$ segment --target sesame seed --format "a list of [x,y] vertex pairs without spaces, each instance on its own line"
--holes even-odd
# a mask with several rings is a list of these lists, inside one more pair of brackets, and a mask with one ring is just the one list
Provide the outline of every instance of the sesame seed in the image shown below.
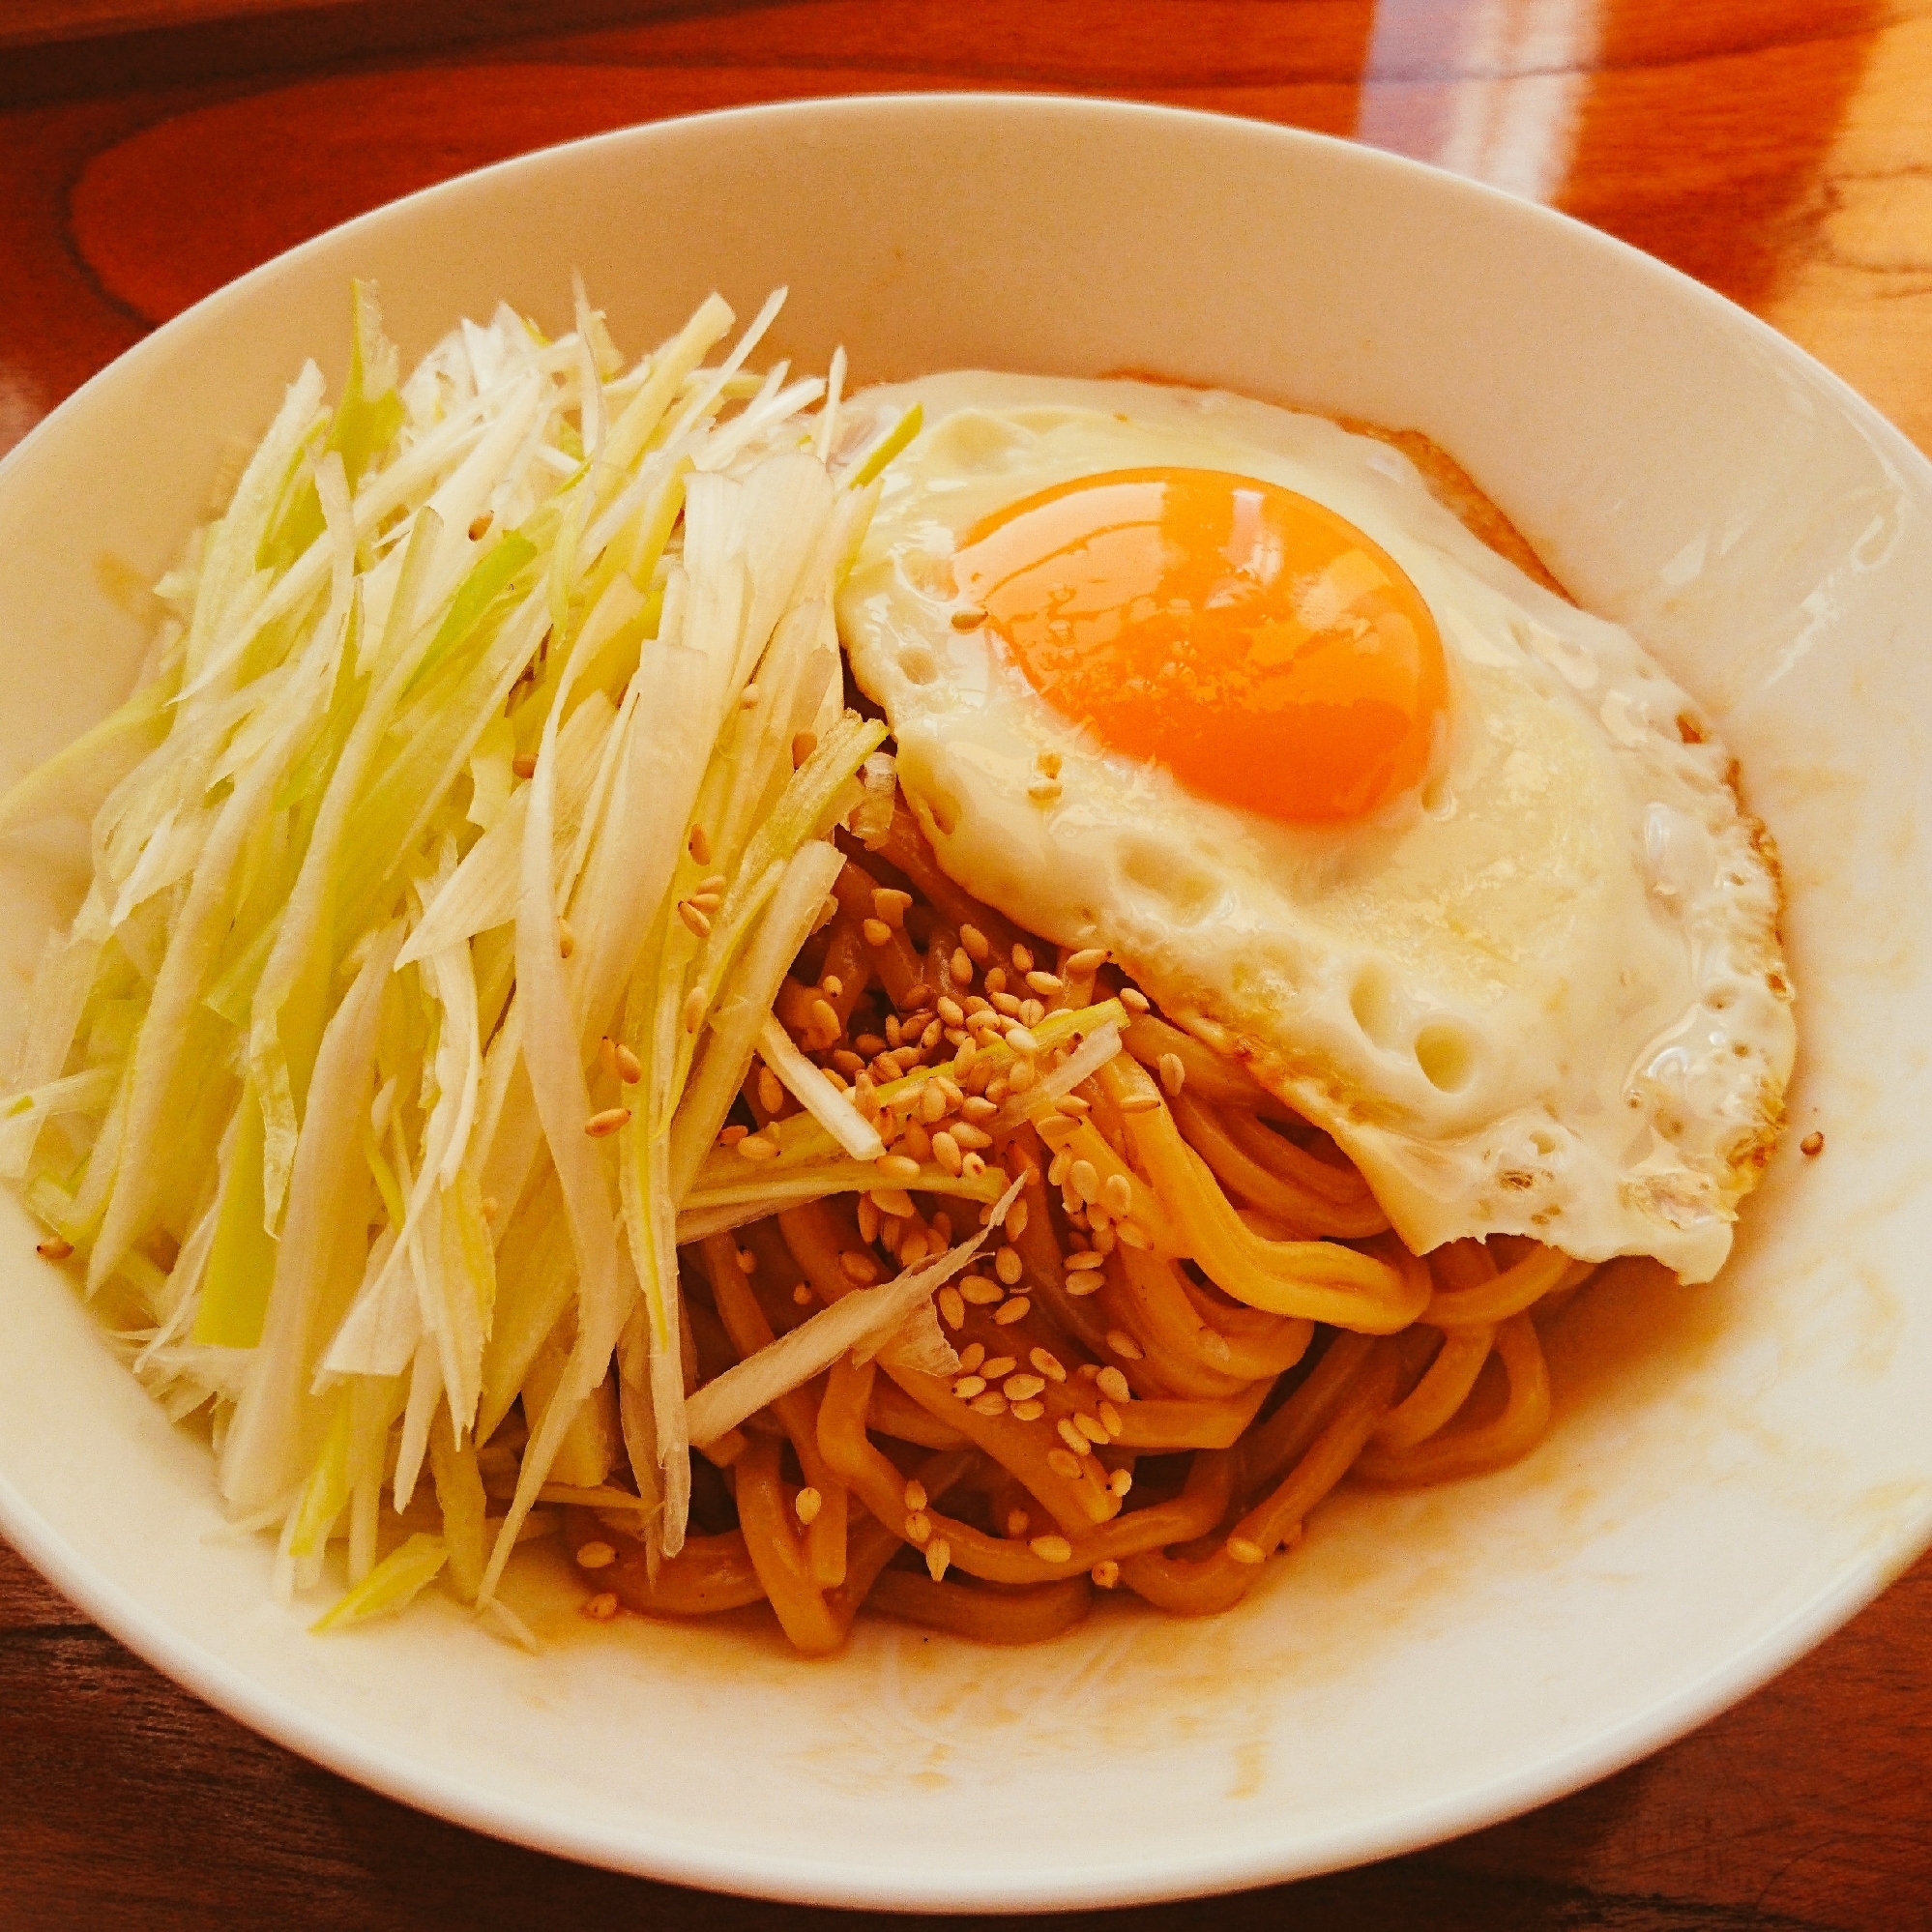
[[922,1511],[927,1508],[929,1500],[923,1485],[915,1478],[906,1483],[903,1494],[903,1501],[905,1508],[910,1511]]
[[749,1159],[758,1160],[774,1157],[778,1151],[775,1143],[757,1134],[751,1134],[738,1141],[737,1148],[739,1155]]
[[1066,959],[1063,971],[1069,976],[1084,978],[1094,973],[1107,961],[1107,951],[1102,948],[1089,948],[1074,951]]
[[976,1125],[992,1118],[998,1111],[996,1104],[980,1095],[964,1097],[960,1106],[961,1113],[967,1121]]
[[1046,1385],[1044,1378],[1038,1375],[1023,1372],[1010,1375],[1003,1385],[1003,1391],[1011,1402],[1023,1401],[1041,1393]]
[[[1102,1393],[1117,1402],[1126,1402],[1131,1399],[1130,1387],[1123,1372],[1111,1364],[1099,1369],[1096,1377],[1097,1386]],[[1107,1339],[1111,1347],[1116,1337],[1111,1332]]]
[[805,1283],[801,1283],[794,1288],[792,1298],[796,1304],[802,1306],[808,1306],[813,1299],[811,1290]]
[[950,1283],[939,1289],[937,1299],[942,1316],[950,1328],[956,1331],[962,1326],[965,1318],[965,1304],[958,1290]]
[[858,1227],[862,1240],[868,1244],[877,1240],[880,1229],[880,1211],[875,1201],[868,1195],[863,1195],[858,1199],[857,1217]]
[[1225,1547],[1228,1554],[1234,1561],[1247,1565],[1259,1565],[1266,1561],[1266,1552],[1260,1545],[1246,1537],[1232,1536],[1226,1539]]
[[1058,780],[1042,776],[1030,781],[1026,791],[1029,799],[1038,804],[1044,805],[1056,802],[1062,794],[1062,786]]
[[929,1577],[936,1583],[943,1581],[951,1563],[951,1554],[949,1541],[939,1537],[928,1544],[925,1551],[925,1560]]
[[870,1254],[859,1249],[843,1251],[840,1256],[840,1268],[847,1279],[857,1286],[868,1286],[878,1280],[880,1272],[878,1264]]
[[712,851],[708,834],[701,824],[694,823],[688,836],[687,849],[693,863],[703,865],[710,862]]
[[[1019,1016],[1024,1027],[1031,1028],[1037,1026],[1044,1019],[1046,1010],[1042,1002],[1036,998],[1029,998],[1022,1003]],[[1058,1065],[1065,1056],[1065,1049],[1055,1049],[1054,1064]]]
[[874,915],[890,926],[896,927],[902,923],[905,913],[912,904],[911,894],[899,890],[888,888],[875,888],[871,895]]
[[702,909],[688,897],[678,902],[679,917],[692,934],[699,939],[709,938],[711,930],[710,920]]
[[1030,1299],[1022,1294],[1010,1300],[996,1310],[993,1319],[997,1325],[1010,1326],[1025,1318],[1031,1308]]
[[922,1122],[927,1125],[935,1125],[944,1117],[948,1109],[945,1094],[936,1081],[927,1081],[920,1093],[917,1111]]
[[805,1486],[799,1491],[794,1499],[795,1514],[802,1525],[809,1526],[820,1513],[823,1502],[822,1493],[812,1486]]
[[1111,1559],[1104,1559],[1094,1566],[1090,1573],[1092,1580],[1097,1587],[1111,1591],[1117,1587],[1120,1579],[1120,1566],[1118,1561]]
[[965,986],[970,984],[974,976],[974,962],[963,948],[954,948],[948,964],[948,971],[951,981],[958,986]]
[[1073,1158],[1070,1148],[1064,1148],[1054,1153],[1047,1169],[1046,1178],[1049,1185],[1057,1187],[1063,1185]]
[[1016,1539],[1024,1537],[1030,1525],[1030,1515],[1023,1509],[1015,1508],[1009,1511],[1006,1521],[1006,1531],[1009,1537]]
[[1005,1398],[995,1390],[989,1390],[972,1401],[971,1406],[974,1412],[984,1417],[994,1418],[1005,1414],[1008,1406]]
[[1068,1171],[1068,1182],[1083,1202],[1091,1202],[1099,1198],[1100,1186],[1098,1171],[1092,1161],[1082,1158],[1074,1160]]
[[682,1015],[685,1030],[688,1033],[695,1033],[703,1021],[707,1008],[704,992],[699,988],[693,987],[687,997]]
[[1128,1494],[1133,1485],[1132,1472],[1125,1467],[1113,1471],[1107,1479],[1107,1487],[1116,1498],[1123,1499]]
[[1151,1093],[1138,1093],[1127,1097],[1119,1103],[1121,1112],[1125,1114],[1138,1114],[1156,1110],[1162,1104],[1158,1095]]
[[756,1084],[761,1106],[769,1114],[776,1114],[783,1106],[785,1091],[781,1083],[769,1067],[760,1067]]
[[1087,1436],[1072,1420],[1063,1417],[1055,1427],[1060,1438],[1076,1456],[1091,1455],[1092,1444]]
[[968,1274],[958,1283],[961,1294],[971,1305],[992,1305],[1004,1300],[1006,1291],[1001,1285],[977,1274]]
[[1134,987],[1122,988],[1119,998],[1129,1012],[1136,1014],[1146,1014],[1151,1009],[1151,1003],[1144,994]]
[[1800,1153],[1808,1157],[1814,1157],[1824,1151],[1825,1135],[1821,1130],[1813,1130],[1805,1135],[1800,1144]]
[[975,604],[957,606],[951,614],[950,623],[953,629],[963,631],[971,631],[985,624],[987,613],[983,608]]
[[741,1273],[748,1276],[756,1272],[757,1259],[754,1253],[748,1249],[740,1247],[736,1252],[736,1263]]
[[987,1385],[983,1377],[977,1375],[965,1375],[953,1383],[951,1390],[952,1396],[963,1402],[969,1402],[985,1390]]
[[1056,1110],[1039,1117],[1033,1122],[1037,1131],[1049,1148],[1057,1151],[1071,1141],[1078,1129],[1081,1122]]
[[1001,1282],[1010,1287],[1016,1285],[1020,1281],[1023,1272],[1023,1264],[1016,1250],[1010,1245],[1002,1245],[996,1252],[994,1259],[995,1273]]
[[753,681],[747,683],[742,689],[739,702],[742,709],[748,711],[755,708],[761,697],[761,688],[757,682]]
[[719,1144],[726,1147],[734,1146],[747,1136],[749,1129],[741,1124],[733,1123],[722,1128],[718,1136]]
[[637,1055],[629,1045],[620,1043],[615,1048],[614,1056],[616,1071],[621,1082],[625,1084],[634,1084],[641,1080],[643,1068]]
[[619,1607],[619,1599],[613,1592],[602,1592],[590,1596],[583,1605],[583,1615],[594,1621],[604,1622],[611,1621],[617,1614]]
[[626,1107],[613,1107],[593,1115],[586,1121],[584,1130],[590,1137],[600,1138],[616,1132],[629,1123],[631,1118],[631,1110]]
[[1102,1190],[1102,1199],[1110,1214],[1117,1218],[1124,1216],[1129,1213],[1133,1205],[1131,1182],[1127,1175],[1116,1173],[1107,1178]]
[[932,1528],[930,1518],[922,1510],[910,1512],[905,1519],[903,1531],[906,1539],[917,1545],[922,1545],[931,1537]]
[[1036,1369],[1053,1383],[1064,1383],[1067,1379],[1067,1372],[1056,1357],[1043,1347],[1037,1347],[1031,1349],[1028,1360]]
[[989,1381],[1000,1381],[1017,1366],[1016,1359],[1010,1356],[999,1356],[983,1361],[981,1365],[981,1372],[985,1374]]
[[1197,1343],[1201,1356],[1216,1365],[1224,1365],[1230,1361],[1232,1353],[1229,1343],[1219,1332],[1204,1326],[1197,1333]]
[[1104,1445],[1110,1438],[1104,1423],[1098,1419],[1082,1412],[1075,1415],[1072,1419],[1074,1425],[1091,1445]]
[[867,944],[875,948],[882,947],[889,943],[893,929],[885,921],[877,918],[866,918],[862,924],[862,933]]
[[[1076,1250],[1066,1257],[1066,1266],[1068,1272],[1079,1272],[1101,1269],[1104,1265],[1104,1256],[1090,1250]],[[1081,1163],[1075,1162],[1076,1171]]]
[[923,1024],[923,1016],[920,1012],[933,997],[932,989],[922,980],[909,988],[902,1003],[902,1009],[908,1016],[907,1025]]
[[1017,1199],[1009,1210],[1006,1219],[1006,1232],[1014,1240],[1023,1235],[1029,1219],[1028,1206],[1024,1199]]
[[1186,1076],[1186,1068],[1179,1055],[1171,1052],[1161,1055],[1158,1065],[1160,1083],[1170,1097],[1177,1097],[1182,1091]]
[[1059,994],[1063,990],[1064,982],[1060,976],[1041,970],[1036,970],[1026,975],[1026,982],[1032,991],[1043,998]]
[[519,779],[528,779],[534,776],[538,761],[535,753],[519,753],[512,757],[512,775]]
[[567,959],[571,956],[575,949],[575,938],[573,930],[567,919],[560,916],[556,922],[560,956]]
[[889,1154],[876,1159],[874,1163],[876,1170],[887,1179],[897,1182],[908,1182],[918,1179],[920,1172],[920,1162],[904,1155]]
[[1110,1401],[1103,1400],[1098,1406],[1098,1418],[1109,1439],[1118,1439],[1124,1432],[1124,1423],[1118,1411]]
[[1049,1534],[1032,1539],[1029,1546],[1035,1555],[1049,1564],[1063,1564],[1070,1560],[1072,1553],[1072,1545],[1065,1537]]
[[36,1244],[36,1252],[43,1258],[49,1261],[62,1261],[71,1257],[74,1251],[73,1244],[65,1238],[54,1236]]
[[949,1029],[961,1029],[965,1022],[964,1010],[954,999],[943,993],[935,1004],[938,1017]]
[[[1039,1068],[1031,1057],[1017,1060],[1010,1068],[1007,1075],[1008,1087],[1010,1094],[1017,1095],[1029,1090],[1037,1081]],[[1009,1035],[1009,1044],[1012,1043]]]
[[793,736],[791,746],[792,761],[795,769],[804,765],[816,750],[818,742],[816,733],[809,730],[801,730]]
[[985,1359],[985,1349],[982,1343],[976,1341],[969,1345],[960,1355],[960,1365],[964,1371],[970,1373],[978,1369]]
[[933,1136],[932,1150],[934,1157],[948,1173],[956,1176],[962,1172],[963,1158],[958,1143],[953,1134],[943,1129]]
[[1035,962],[1034,955],[1026,946],[1016,942],[1010,950],[1010,957],[1014,970],[1023,976],[1034,968]]
[[1130,1221],[1121,1221],[1111,1232],[1123,1244],[1135,1249],[1146,1250],[1152,1246],[1152,1238],[1136,1224]]
[[1013,1404],[1010,1412],[1015,1419],[1022,1421],[1031,1421],[1040,1419],[1045,1413],[1044,1404],[1036,1398],[1025,1398]]
[[576,1552],[576,1562],[580,1567],[592,1569],[607,1566],[616,1561],[616,1550],[608,1541],[595,1540],[580,1546]]
[[1007,1029],[1006,1043],[1013,1053],[1026,1059],[1033,1059],[1040,1050],[1036,1037],[1022,1025],[1015,1025]]

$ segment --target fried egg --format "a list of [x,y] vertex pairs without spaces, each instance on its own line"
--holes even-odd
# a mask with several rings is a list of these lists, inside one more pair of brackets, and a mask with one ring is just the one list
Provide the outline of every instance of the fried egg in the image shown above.
[[876,433],[917,401],[925,425],[891,467],[837,616],[856,680],[893,723],[901,783],[949,875],[1018,922],[1066,947],[1106,946],[1169,1016],[1238,1058],[1349,1153],[1412,1249],[1491,1233],[1530,1235],[1584,1260],[1650,1254],[1691,1281],[1710,1278],[1729,1252],[1736,1209],[1773,1141],[1796,1039],[1776,930],[1780,894],[1767,838],[1739,805],[1728,757],[1686,697],[1625,629],[1576,608],[1475,537],[1400,451],[1325,420],[1218,393],[962,371],[863,394],[856,433]]

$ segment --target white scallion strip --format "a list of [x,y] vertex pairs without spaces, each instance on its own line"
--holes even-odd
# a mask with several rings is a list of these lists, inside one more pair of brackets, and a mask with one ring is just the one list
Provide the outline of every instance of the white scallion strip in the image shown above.
[[812,1117],[834,1136],[852,1158],[862,1161],[875,1160],[885,1154],[885,1146],[876,1129],[864,1121],[849,1098],[800,1050],[776,1013],[767,1013],[756,1037],[759,1054],[787,1090]]
[[1005,1214],[1024,1184],[1024,1176],[1008,1186],[986,1226],[968,1241],[877,1287],[856,1290],[718,1376],[689,1398],[687,1411],[693,1444],[711,1444],[776,1398],[805,1384],[847,1352],[877,1353],[946,1282],[964,1271],[1004,1220]]
[[1009,1100],[981,1129],[997,1138],[1026,1120],[1035,1120],[1051,1110],[1059,1098],[1074,1091],[1123,1049],[1119,1023],[1108,1023],[1087,1037],[1063,1064],[1042,1072],[1032,1087]]

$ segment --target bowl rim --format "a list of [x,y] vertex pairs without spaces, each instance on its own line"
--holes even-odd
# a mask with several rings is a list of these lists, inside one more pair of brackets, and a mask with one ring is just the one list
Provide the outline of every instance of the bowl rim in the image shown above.
[[[1671,1743],[1756,1690],[1851,1620],[1932,1545],[1932,1490],[1905,1518],[1906,1528],[1881,1551],[1863,1554],[1721,1666],[1506,1774],[1394,1813],[1330,1828],[1288,1857],[1265,1830],[1196,1854],[1157,1856],[1016,1880],[989,1871],[979,1888],[739,1848],[730,1857],[688,1851],[650,1831],[578,1823],[557,1811],[513,1800],[361,1737],[352,1727],[309,1711],[184,1633],[75,1552],[0,1468],[0,1531],[33,1566],[128,1649],[209,1705],[302,1757],[422,1811],[516,1844],[623,1873],[727,1893],[819,1906],[920,1912],[1030,1913],[1127,1905],[1209,1895],[1337,1870],[1435,1844],[1563,1798]],[[1625,276],[1637,275],[1745,330],[1782,363],[1799,365],[1888,458],[1932,492],[1932,460],[1850,384],[1767,322],[1682,271],[1566,213],[1429,163],[1341,137],[1238,114],[1109,96],[1012,90],[902,90],[812,96],[666,117],[542,146],[437,182],[335,224],[215,289],[137,340],[55,406],[0,461],[0,493],[42,442],[58,437],[105,386],[167,353],[175,340],[354,229],[459,196],[566,152],[621,147],[698,124],[752,124],[939,111],[1101,119],[1216,130],[1332,155],[1345,150],[1351,166],[1428,179],[1434,190],[1509,206],[1512,219],[1589,246]]]

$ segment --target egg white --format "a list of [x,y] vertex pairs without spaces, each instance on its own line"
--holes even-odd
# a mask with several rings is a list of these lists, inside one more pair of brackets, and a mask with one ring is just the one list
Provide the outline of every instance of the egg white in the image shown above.
[[[1696,709],[1624,629],[1567,605],[1470,534],[1398,451],[1317,418],[1217,393],[961,371],[866,393],[856,401],[861,431],[921,401],[926,426],[886,474],[870,533],[837,608],[855,677],[893,721],[902,784],[950,876],[1024,925],[1065,946],[1106,945],[1166,1011],[1243,1059],[1350,1153],[1412,1248],[1491,1232],[1532,1235],[1585,1260],[1648,1253],[1692,1281],[1714,1274],[1729,1250],[1735,1211],[1773,1135],[1796,1041],[1776,936],[1777,880],[1730,783],[1728,753],[1707,735],[1679,726]],[[1192,794],[1160,765],[1115,754],[1039,695],[988,629],[957,630],[951,559],[965,532],[989,512],[1078,475],[1154,465],[1215,468],[1273,482],[1324,503],[1374,538],[1408,572],[1436,617],[1449,663],[1449,727],[1420,790],[1355,825],[1288,826]],[[1059,753],[1060,796],[1044,804],[1028,796],[1041,753]]]

